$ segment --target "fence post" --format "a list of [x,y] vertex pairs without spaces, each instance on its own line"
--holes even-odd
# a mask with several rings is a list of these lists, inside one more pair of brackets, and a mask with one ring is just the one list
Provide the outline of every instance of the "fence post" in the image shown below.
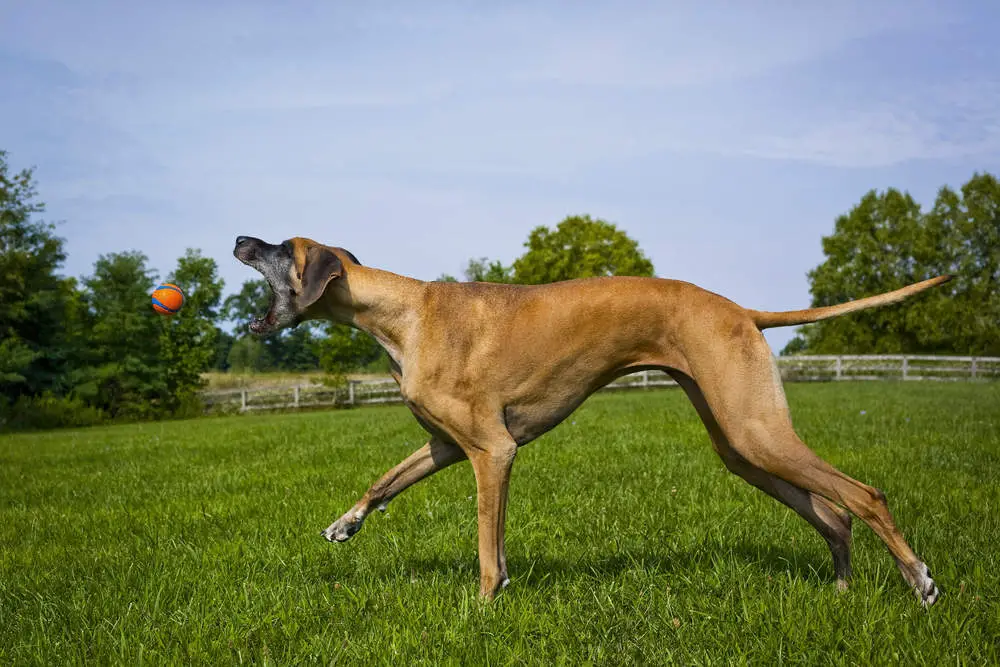
[[295,408],[299,408],[300,404],[300,388],[297,384],[294,388],[294,399],[293,403]]
[[349,392],[349,404],[353,406],[355,403],[355,381],[350,379],[348,384]]
[[642,383],[643,387],[648,387],[649,383],[649,371],[645,369],[642,373]]
[[908,369],[909,371],[908,365],[909,359],[907,356],[903,356],[902,363],[902,378],[904,381],[908,379]]
[[241,412],[245,412],[247,409],[247,393],[246,388],[241,388]]
[[971,378],[976,380],[977,374],[977,361],[976,357],[971,357]]
[[835,368],[836,372],[836,379],[838,380],[842,379],[842,357],[837,355],[836,360]]

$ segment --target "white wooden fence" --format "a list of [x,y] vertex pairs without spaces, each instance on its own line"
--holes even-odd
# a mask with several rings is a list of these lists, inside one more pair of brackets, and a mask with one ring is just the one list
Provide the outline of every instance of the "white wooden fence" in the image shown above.
[[[980,381],[1000,379],[1000,357],[917,356],[909,355],[830,355],[775,357],[783,381],[856,381],[860,380],[947,381]],[[329,387],[318,384],[205,392],[201,396],[207,412],[240,412],[337,406],[341,407],[402,402],[399,388],[392,379],[370,381],[350,381],[346,387]],[[660,371],[644,371],[621,377],[601,390],[622,390],[674,386],[676,382]]]

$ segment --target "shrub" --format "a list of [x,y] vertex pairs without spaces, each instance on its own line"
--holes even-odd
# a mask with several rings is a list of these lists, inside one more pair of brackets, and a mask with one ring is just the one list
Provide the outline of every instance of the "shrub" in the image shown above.
[[105,413],[99,409],[88,405],[78,398],[55,396],[49,392],[36,397],[22,396],[12,406],[8,407],[0,421],[0,428],[12,431],[53,429],[59,428],[93,426],[107,421]]

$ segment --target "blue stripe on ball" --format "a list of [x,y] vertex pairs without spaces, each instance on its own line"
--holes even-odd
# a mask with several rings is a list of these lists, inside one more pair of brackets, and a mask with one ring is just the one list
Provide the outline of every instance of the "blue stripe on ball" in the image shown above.
[[171,313],[175,313],[179,310],[170,308],[162,303],[154,297],[152,300],[153,304]]
[[181,290],[173,286],[165,285],[160,284],[154,291],[164,290],[168,290],[178,292],[183,296]]

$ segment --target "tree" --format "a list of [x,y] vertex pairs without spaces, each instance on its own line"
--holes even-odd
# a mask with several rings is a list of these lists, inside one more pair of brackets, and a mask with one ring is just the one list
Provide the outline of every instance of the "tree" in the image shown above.
[[636,276],[652,276],[654,272],[653,265],[640,249],[635,241],[611,223],[585,215],[567,217],[553,230],[540,225],[531,232],[525,246],[529,249],[513,263],[513,281],[522,284],[540,284],[576,278],[617,275]]
[[235,336],[217,326],[216,329],[217,333],[215,353],[212,367],[217,371],[226,371],[230,368],[228,360],[229,355],[236,340]]
[[[513,267],[506,267],[498,260],[491,261],[486,256],[469,260],[463,272],[465,282],[480,282],[513,283]],[[460,282],[455,277],[448,274],[442,274],[435,281],[440,282]]]
[[[529,249],[510,266],[504,266],[502,262],[484,257],[470,259],[464,271],[465,280],[471,282],[538,284],[578,278],[616,275],[653,276],[653,266],[634,240],[611,223],[585,215],[567,217],[553,230],[543,226],[535,228],[524,245]],[[442,274],[436,281],[443,282],[458,282],[452,275]]]
[[372,363],[384,352],[375,339],[366,333],[342,324],[329,324],[326,337],[318,340],[316,344],[316,353],[319,359],[319,365],[325,371],[333,375],[341,375],[347,371],[356,370]]
[[75,281],[57,275],[66,257],[62,239],[56,236],[54,225],[37,220],[34,216],[44,210],[44,204],[39,202],[32,170],[28,169],[13,174],[9,169],[6,152],[0,150],[0,404],[13,401],[18,395],[37,395],[45,391],[63,391],[65,378],[72,359],[70,326],[77,320],[79,301]]
[[94,274],[84,280],[85,297],[89,312],[89,324],[87,366],[78,375],[75,393],[90,404],[100,408],[113,417],[144,418],[162,414],[168,386],[163,373],[160,347],[163,323],[150,306],[149,296],[156,279],[155,273],[146,267],[146,255],[132,251],[99,256],[94,268]]
[[470,259],[464,273],[467,282],[479,282],[510,283],[514,282],[513,267],[506,267],[499,261],[490,261],[487,257],[482,257],[478,259]]
[[200,251],[189,248],[178,261],[177,269],[168,276],[168,281],[180,287],[185,296],[184,305],[177,314],[164,319],[160,339],[160,358],[167,390],[166,407],[175,412],[194,398],[196,391],[203,386],[202,374],[213,366],[217,352],[218,330],[214,323],[219,316],[219,308],[224,283],[218,276],[218,268],[215,260],[201,255]]
[[925,327],[936,327],[937,335],[950,334],[954,342],[948,347],[968,354],[1000,356],[1000,181],[992,175],[976,173],[961,189],[961,196],[945,187],[939,193],[937,202],[929,217],[929,225],[941,228],[948,250],[940,266],[950,270],[957,276],[951,291],[959,298],[950,298],[947,292],[935,295],[933,303],[938,303],[947,320],[923,323]]
[[228,351],[227,364],[231,371],[241,373],[259,372],[269,369],[273,365],[266,347],[260,339],[250,336],[244,336],[235,340]]
[[826,260],[808,274],[813,307],[833,304],[887,291],[940,274],[953,274],[954,281],[906,301],[904,306],[873,309],[803,327],[782,353],[946,353],[988,355],[1000,354],[1000,334],[996,325],[1000,319],[1000,185],[993,176],[977,174],[957,193],[947,187],[940,189],[934,207],[925,214],[910,195],[893,189],[880,193],[870,190],[850,212],[837,218],[833,234],[821,240]]
[[[922,219],[920,206],[907,194],[891,189],[881,195],[870,190],[848,214],[837,218],[833,235],[822,238],[822,247],[828,260],[809,272],[814,307],[830,305],[897,288],[918,280],[913,255]],[[860,353],[891,353],[912,352],[919,348],[914,331],[907,328],[898,308],[880,308],[825,322],[821,330],[822,336],[806,341],[809,351],[851,350]]]
[[275,368],[287,371],[303,371],[316,369],[319,365],[319,359],[316,352],[316,344],[319,339],[315,334],[321,325],[314,322],[306,322],[299,325],[295,328],[283,331],[279,335],[269,337],[264,340]]

